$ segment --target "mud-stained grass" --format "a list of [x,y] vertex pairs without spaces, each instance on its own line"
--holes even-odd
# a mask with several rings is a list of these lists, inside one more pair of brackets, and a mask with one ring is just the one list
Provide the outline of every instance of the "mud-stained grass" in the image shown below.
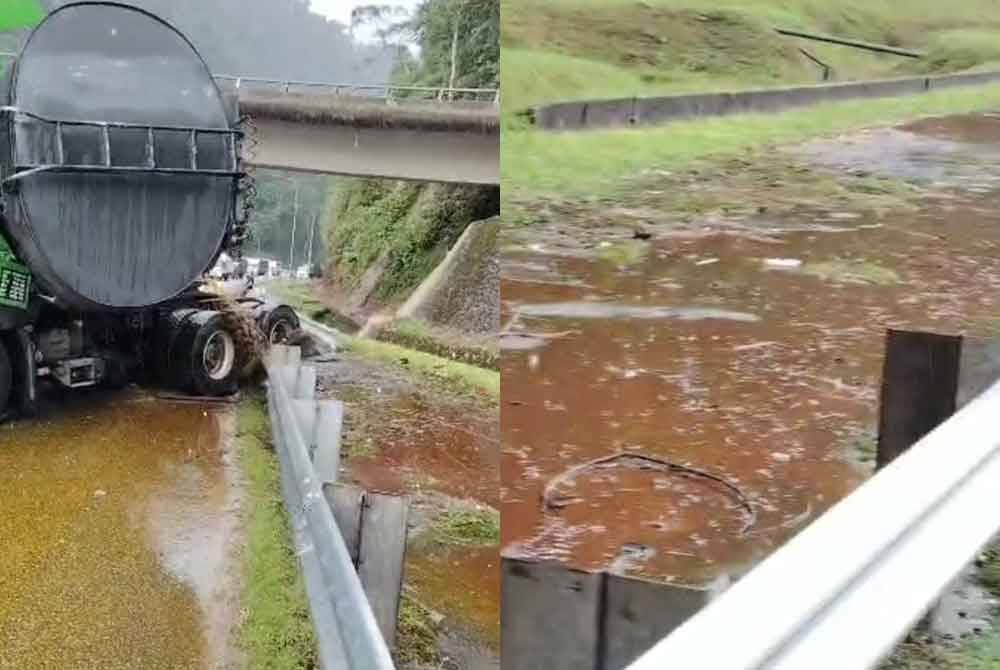
[[[802,152],[796,149],[767,151],[756,149],[740,155],[703,159],[674,170],[648,170],[622,181],[617,194],[588,198],[561,196],[507,202],[503,220],[507,226],[528,226],[572,219],[578,225],[606,226],[609,220],[609,208],[615,223],[640,227],[648,223],[685,223],[713,214],[729,219],[744,219],[761,215],[776,216],[806,209],[813,211],[847,211],[876,214],[916,209],[924,193],[923,185],[888,176],[874,176],[864,171],[834,171],[808,164]],[[626,248],[603,250],[601,255],[629,257]]]
[[865,260],[831,260],[813,263],[808,263],[802,268],[802,273],[835,282],[888,286],[899,284],[901,280],[898,274],[893,270]]
[[500,544],[500,515],[498,511],[488,507],[477,507],[475,508],[457,508],[446,511],[437,518],[429,529],[416,539],[416,543],[421,547],[438,546],[482,546]]
[[496,398],[500,396],[500,373],[460,362],[446,359],[423,352],[405,348],[391,343],[358,337],[347,339],[347,346],[351,352],[362,358],[383,363],[388,363],[418,375],[433,382],[446,382],[454,389],[477,395],[484,394]]
[[[1000,667],[1000,631],[994,630],[981,636],[973,637],[956,644],[943,645],[930,640],[918,633],[913,634],[896,648],[895,652],[880,666],[879,670],[995,670]],[[1000,597],[1000,547],[995,544],[981,552],[973,578],[995,597]],[[1000,611],[994,611],[992,624],[995,628],[1000,623]]]
[[241,461],[248,483],[247,546],[245,556],[245,585],[243,595],[244,618],[239,633],[239,640],[246,653],[246,667],[252,670],[311,670],[316,664],[316,645],[306,597],[280,492],[280,474],[278,460],[270,445],[270,432],[265,403],[261,397],[253,396],[241,401],[238,411],[238,442]]
[[494,338],[468,336],[441,328],[437,328],[417,319],[399,319],[377,330],[377,339],[438,356],[444,358],[462,362],[478,367],[499,370],[500,358],[499,346]]
[[441,660],[441,656],[438,645],[439,627],[435,622],[431,612],[404,590],[400,604],[396,648],[394,656],[399,667],[437,667]]

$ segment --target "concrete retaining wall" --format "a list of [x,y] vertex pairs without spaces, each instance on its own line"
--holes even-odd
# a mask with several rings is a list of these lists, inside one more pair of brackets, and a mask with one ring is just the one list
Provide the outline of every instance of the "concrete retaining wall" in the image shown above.
[[694,94],[658,97],[566,102],[538,107],[533,111],[535,125],[548,130],[572,130],[621,127],[640,125],[660,125],[674,120],[710,116],[720,116],[752,112],[762,113],[775,112],[828,102],[900,96],[959,86],[981,85],[1000,81],[1000,71],[859,82],[854,82],[749,91]]

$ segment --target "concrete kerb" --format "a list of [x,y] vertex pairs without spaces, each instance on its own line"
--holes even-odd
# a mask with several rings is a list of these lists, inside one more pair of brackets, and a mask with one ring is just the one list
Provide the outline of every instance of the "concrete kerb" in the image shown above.
[[541,106],[529,111],[527,115],[538,127],[548,130],[575,130],[662,124],[674,120],[755,112],[771,113],[828,102],[912,95],[950,87],[982,85],[1000,81],[1000,72],[983,72],[815,85],[775,89],[689,94],[643,98],[577,101]]

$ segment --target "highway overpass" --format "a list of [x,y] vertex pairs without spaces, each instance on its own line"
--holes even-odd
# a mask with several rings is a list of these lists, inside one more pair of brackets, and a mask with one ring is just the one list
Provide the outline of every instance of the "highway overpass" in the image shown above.
[[479,89],[435,89],[371,87],[340,87],[330,84],[295,85],[281,82],[253,85],[236,78],[218,77],[224,89],[237,93],[241,113],[250,118],[246,156],[250,163],[263,168],[329,174],[464,183],[499,185],[500,145],[499,120],[496,92]]

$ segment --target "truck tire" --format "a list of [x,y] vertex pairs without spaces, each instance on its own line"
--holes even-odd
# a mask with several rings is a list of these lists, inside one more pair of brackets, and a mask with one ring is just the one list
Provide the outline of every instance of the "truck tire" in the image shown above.
[[264,321],[263,330],[269,344],[282,344],[287,343],[291,335],[300,328],[300,320],[292,308],[286,305],[280,305],[269,311]]
[[0,339],[0,418],[6,414],[10,400],[13,380],[13,371],[9,355],[5,344]]
[[185,318],[174,341],[171,362],[172,376],[177,386],[182,390],[205,396],[219,396],[233,394],[237,390],[239,371],[236,338],[226,328],[221,313],[209,311],[200,311]]
[[199,313],[199,309],[189,308],[174,310],[163,317],[158,329],[153,348],[147,360],[152,360],[152,368],[158,381],[168,386],[181,388],[184,382],[184,378],[179,378],[178,371],[183,366],[178,363],[180,359],[176,349],[177,341],[189,319]]

